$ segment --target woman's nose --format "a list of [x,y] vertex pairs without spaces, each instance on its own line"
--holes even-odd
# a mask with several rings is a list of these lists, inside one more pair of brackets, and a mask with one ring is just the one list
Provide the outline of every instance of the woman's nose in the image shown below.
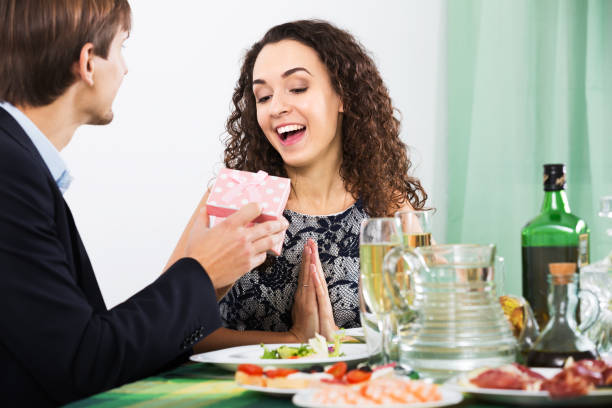
[[272,114],[275,116],[281,116],[284,114],[288,113],[290,111],[290,107],[283,96],[278,94],[273,94],[272,101]]

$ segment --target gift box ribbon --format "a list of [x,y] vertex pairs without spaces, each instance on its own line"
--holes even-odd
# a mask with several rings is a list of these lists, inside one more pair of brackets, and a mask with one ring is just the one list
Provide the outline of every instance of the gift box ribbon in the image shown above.
[[265,180],[269,176],[267,172],[261,170],[251,177],[246,177],[238,173],[233,173],[229,178],[237,184],[233,187],[222,196],[222,200],[225,202],[232,202],[239,196],[244,193],[247,195],[249,202],[257,202],[261,201],[261,195],[258,188]]

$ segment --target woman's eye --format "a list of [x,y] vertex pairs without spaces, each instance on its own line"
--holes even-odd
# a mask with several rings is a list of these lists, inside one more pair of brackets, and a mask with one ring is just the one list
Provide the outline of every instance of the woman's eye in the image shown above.
[[263,103],[267,101],[269,98],[270,100],[270,96],[266,96],[262,97],[258,99],[257,100],[258,103]]
[[303,88],[295,88],[291,90],[291,92],[296,93],[302,93],[304,92],[309,88],[305,87]]

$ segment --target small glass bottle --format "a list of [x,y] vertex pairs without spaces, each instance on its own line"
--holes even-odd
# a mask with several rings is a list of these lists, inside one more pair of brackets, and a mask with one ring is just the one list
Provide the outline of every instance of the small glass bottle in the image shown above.
[[[551,314],[549,322],[541,333],[527,357],[527,365],[538,367],[563,367],[566,359],[571,357],[575,360],[599,358],[595,344],[580,332],[576,320],[576,310],[578,298],[578,277],[575,263],[550,263],[549,268],[550,273],[548,276],[549,286],[548,307]],[[594,313],[588,321],[583,322],[583,326],[590,327],[597,318],[598,313]]]

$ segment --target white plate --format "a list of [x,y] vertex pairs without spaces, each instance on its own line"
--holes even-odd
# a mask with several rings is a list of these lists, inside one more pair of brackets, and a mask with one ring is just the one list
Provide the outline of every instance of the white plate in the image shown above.
[[363,328],[364,327],[355,327],[357,328],[342,329],[337,333],[344,333],[344,335],[352,337],[360,341],[365,341],[365,334]]
[[[460,384],[460,376],[451,379],[445,383],[445,386],[458,391],[468,393],[481,400],[494,403],[527,406],[583,406],[606,405],[610,406],[612,403],[612,388],[592,390],[588,395],[572,398],[552,399],[547,391],[506,390],[502,389],[481,388],[474,386],[467,386]],[[550,378],[560,371],[560,369],[542,368],[532,368],[532,370],[548,378]]]
[[[211,363],[230,371],[235,371],[238,365],[243,364],[254,364],[262,366],[271,366],[287,368],[294,368],[298,369],[311,367],[313,365],[329,365],[341,361],[345,361],[349,366],[365,360],[369,358],[366,344],[359,344],[343,343],[340,350],[345,355],[341,357],[325,358],[312,358],[308,357],[297,359],[261,359],[264,351],[260,345],[252,345],[235,347],[194,355],[189,358],[197,362]],[[270,344],[265,346],[269,349],[274,349],[284,345],[292,347],[299,347],[301,344]]]
[[264,393],[271,396],[284,397],[288,397],[292,396],[297,393],[301,389],[292,389],[274,388],[258,386],[252,385],[238,384],[239,387],[249,390]]
[[[383,406],[386,408],[427,408],[442,407],[457,404],[461,402],[463,398],[462,393],[443,387],[443,386],[439,388],[442,398],[440,401],[421,403],[395,404]],[[338,405],[326,405],[315,402],[313,398],[317,390],[315,389],[309,389],[305,390],[301,390],[293,397],[292,402],[299,407],[314,408],[344,408],[355,407],[355,405],[342,404]],[[358,405],[361,408],[379,408],[384,405]]]

